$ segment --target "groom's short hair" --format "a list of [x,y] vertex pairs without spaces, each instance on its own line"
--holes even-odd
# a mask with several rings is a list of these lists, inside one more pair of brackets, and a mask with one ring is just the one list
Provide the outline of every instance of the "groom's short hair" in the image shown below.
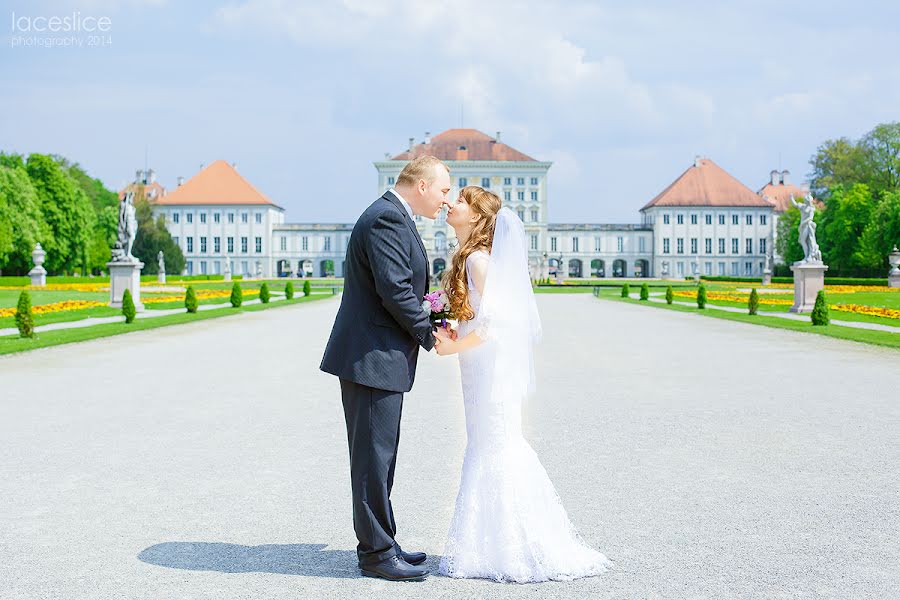
[[448,166],[439,159],[430,155],[424,155],[416,158],[411,161],[403,168],[398,177],[396,183],[399,185],[408,185],[415,186],[421,178],[430,185],[437,177],[437,165],[442,166],[449,174],[450,170]]

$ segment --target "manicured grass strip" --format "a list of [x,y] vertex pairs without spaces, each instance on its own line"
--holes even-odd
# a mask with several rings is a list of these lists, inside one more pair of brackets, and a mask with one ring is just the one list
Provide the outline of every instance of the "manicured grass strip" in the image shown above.
[[88,327],[37,332],[32,340],[16,336],[7,336],[0,338],[0,355],[26,351],[46,347],[89,340],[132,332],[238,314],[242,312],[262,310],[336,297],[331,295],[312,295],[308,297],[301,296],[290,300],[283,300],[268,304],[257,304],[234,308],[230,307],[199,312],[195,314],[183,313],[146,319],[138,319],[129,325],[123,322],[104,324]]
[[732,313],[708,308],[701,311],[695,307],[684,306],[675,304],[671,305],[660,303],[648,303],[633,299],[623,299],[615,296],[603,294],[602,299],[629,303],[640,306],[650,306],[661,309],[697,314],[706,317],[735,321],[775,328],[815,334],[841,339],[900,349],[900,334],[888,332],[852,328],[837,325],[813,326],[809,321],[798,321],[758,315],[752,316],[748,314]]

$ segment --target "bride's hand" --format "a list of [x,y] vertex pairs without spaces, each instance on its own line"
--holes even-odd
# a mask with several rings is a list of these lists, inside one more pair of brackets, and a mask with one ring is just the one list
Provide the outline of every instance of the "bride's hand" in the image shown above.
[[442,328],[438,328],[435,332],[436,342],[434,349],[438,355],[443,356],[454,353],[453,347],[455,343],[454,339],[449,335],[447,331]]

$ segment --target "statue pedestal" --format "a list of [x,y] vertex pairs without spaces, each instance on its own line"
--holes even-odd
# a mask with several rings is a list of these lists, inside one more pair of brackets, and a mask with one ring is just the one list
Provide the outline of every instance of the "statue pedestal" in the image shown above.
[[143,311],[144,307],[140,299],[140,273],[145,263],[139,262],[108,262],[107,265],[110,275],[110,301],[109,306],[116,308],[121,308],[125,289],[130,289],[136,311]]
[[900,274],[890,274],[888,278],[888,286],[892,288],[900,288]]
[[829,267],[821,263],[810,263],[796,262],[790,267],[794,278],[794,305],[790,308],[790,312],[797,313],[812,312],[818,292],[824,288],[824,275]]
[[158,275],[158,283],[163,284],[167,283],[166,282],[166,273],[164,272],[159,272]]
[[763,286],[767,286],[771,284],[772,280],[772,273],[767,268],[763,273],[761,283]]
[[36,266],[28,272],[31,279],[31,286],[46,286],[46,279],[47,271],[41,266]]

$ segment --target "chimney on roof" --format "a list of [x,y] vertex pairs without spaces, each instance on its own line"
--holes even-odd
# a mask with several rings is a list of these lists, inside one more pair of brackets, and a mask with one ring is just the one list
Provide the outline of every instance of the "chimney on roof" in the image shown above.
[[232,168],[236,170],[236,162],[232,162],[231,164]]
[[151,184],[155,182],[156,180],[156,175],[155,170],[151,168],[151,169],[148,170],[147,175],[147,182]]
[[700,167],[700,165],[702,158],[700,155],[695,155],[694,162],[694,167]]
[[139,184],[144,182],[143,181],[143,170],[138,169],[136,172],[135,176],[135,180],[134,182]]
[[789,183],[790,172],[788,170],[784,170],[781,174],[781,180],[782,184],[786,185],[790,184]]
[[184,177],[182,176],[178,176],[177,179],[177,186],[180,187],[184,182]]
[[389,160],[391,156],[391,154],[387,152],[384,153],[384,158],[387,160]]
[[413,149],[414,143],[414,138],[411,137],[407,140],[409,141],[408,150],[411,153]]
[[429,144],[431,143],[431,139],[430,132],[426,131],[425,134],[424,140],[424,144]]
[[205,165],[205,163],[200,163],[200,170],[204,170],[203,169]]
[[501,142],[501,131],[497,131],[496,133],[496,137],[495,139],[497,143]]
[[770,173],[770,185],[778,185],[781,181],[781,173],[777,170],[772,170]]
[[456,160],[468,160],[468,153],[467,146],[463,145],[460,145],[457,150],[456,155]]

